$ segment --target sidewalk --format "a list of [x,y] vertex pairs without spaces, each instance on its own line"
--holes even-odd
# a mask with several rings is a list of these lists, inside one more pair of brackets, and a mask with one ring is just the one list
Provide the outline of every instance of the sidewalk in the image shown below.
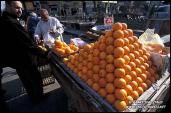
[[67,112],[67,98],[64,92],[61,87],[57,81],[55,83],[44,87],[44,91],[45,95],[47,93],[49,96],[39,104],[35,106],[32,104],[26,92],[25,92],[21,82],[17,74],[14,69],[10,68],[4,68],[3,71],[2,86],[6,91],[5,98],[7,103],[9,107],[9,111],[12,112],[59,112]]

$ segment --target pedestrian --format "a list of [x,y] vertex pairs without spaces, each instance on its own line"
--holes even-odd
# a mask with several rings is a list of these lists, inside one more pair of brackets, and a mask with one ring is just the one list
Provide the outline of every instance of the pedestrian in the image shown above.
[[62,41],[63,41],[62,34],[64,31],[63,27],[59,20],[54,17],[49,16],[49,14],[47,10],[48,9],[41,9],[40,12],[41,19],[37,25],[36,30],[34,35],[35,39],[36,40],[40,40],[42,38],[46,45],[46,43],[49,43],[49,40],[52,44],[57,38]]
[[30,13],[28,17],[26,22],[26,26],[27,30],[33,41],[36,41],[34,39],[34,35],[36,27],[39,21],[39,19],[36,13],[34,12],[30,12]]
[[16,69],[17,73],[25,88],[29,97],[30,97],[33,103],[35,103],[40,102],[43,97],[43,87],[41,75],[36,66],[32,61],[31,57],[29,57],[33,54],[46,58],[49,54],[49,52],[45,51],[35,44],[31,39],[28,33],[20,23],[19,24],[18,18],[22,15],[22,11],[23,7],[21,2],[19,1],[6,1],[6,8],[2,15],[0,19],[1,29],[1,34],[3,37],[0,42],[0,49],[1,53],[0,64],[0,70],[4,67],[11,67],[15,69]]

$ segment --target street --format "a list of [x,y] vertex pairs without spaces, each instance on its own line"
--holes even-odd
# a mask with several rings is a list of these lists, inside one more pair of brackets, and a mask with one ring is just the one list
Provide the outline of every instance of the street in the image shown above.
[[28,97],[27,93],[26,93],[18,76],[15,70],[11,68],[8,67],[3,69],[2,87],[5,91],[6,89],[5,98],[8,105],[10,113],[11,112],[67,112],[67,98],[64,92],[60,86],[56,80],[55,83],[44,87],[44,93],[48,95],[48,97],[39,104],[35,105],[33,105]]

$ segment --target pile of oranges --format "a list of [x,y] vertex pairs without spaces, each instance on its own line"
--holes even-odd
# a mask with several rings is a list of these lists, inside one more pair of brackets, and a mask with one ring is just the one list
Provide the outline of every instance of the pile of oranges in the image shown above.
[[112,25],[112,30],[107,31],[105,34],[100,36],[98,41],[86,45],[77,53],[68,57],[63,59],[64,63],[80,77],[84,81],[93,89],[103,98],[116,108],[117,110],[122,111],[126,109],[133,101],[138,99],[140,95],[142,95],[155,81],[159,79],[159,75],[157,73],[157,68],[153,65],[151,60],[150,55],[138,40],[138,38],[134,35],[132,30],[127,28],[127,24],[118,22]]
[[54,44],[55,44],[53,48],[54,51],[58,54],[62,56],[70,55],[71,54],[77,52],[79,48],[73,44],[70,44],[69,46],[64,42],[59,40],[55,40]]

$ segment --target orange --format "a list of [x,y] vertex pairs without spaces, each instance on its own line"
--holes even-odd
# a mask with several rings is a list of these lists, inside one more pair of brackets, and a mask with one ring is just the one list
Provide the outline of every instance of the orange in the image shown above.
[[110,73],[114,71],[114,69],[115,69],[113,64],[107,64],[106,67],[106,72],[109,72]]
[[106,53],[109,54],[113,54],[114,48],[112,45],[110,45],[106,47]]
[[83,57],[81,56],[79,56],[78,61],[81,62],[83,61]]
[[105,77],[106,75],[107,74],[105,69],[101,69],[99,72],[99,77]]
[[139,87],[135,90],[137,91],[140,96],[144,91],[142,87]]
[[99,46],[99,42],[96,41],[94,44],[93,49],[97,49]]
[[115,90],[115,88],[113,84],[111,83],[107,83],[107,85],[105,87],[106,92],[110,94],[112,94]]
[[124,80],[125,78],[126,83],[130,83],[132,81],[132,77],[129,75],[125,75]]
[[136,58],[139,58],[139,52],[137,51],[133,51],[133,55],[134,54]]
[[139,85],[144,82],[143,81],[141,78],[142,77],[137,77],[136,80],[136,81],[138,84]]
[[71,52],[71,50],[69,46],[65,48],[65,52],[66,54],[70,54]]
[[106,37],[102,35],[101,35],[99,39],[100,44],[101,43],[105,43],[105,41]]
[[107,55],[106,58],[106,62],[109,63],[113,63],[114,59],[113,55]]
[[135,59],[134,62],[136,65],[136,66],[140,66],[141,63],[139,59]]
[[[143,50],[141,49],[136,50],[139,52],[140,56],[143,56]],[[138,43],[137,42],[137,44],[138,44]]]
[[105,79],[104,78],[100,78],[100,80],[98,82],[100,87],[105,87],[107,83]]
[[121,23],[122,25],[122,30],[126,30],[127,28],[127,24],[125,23]]
[[133,81],[129,83],[134,90],[138,87],[138,83],[135,81]]
[[121,100],[125,100],[127,96],[127,93],[125,89],[115,89],[115,94],[116,98]]
[[146,61],[147,63],[148,57],[146,55],[141,56],[143,57],[145,63]]
[[148,71],[149,73],[150,71],[151,75],[154,75],[155,72],[154,71],[152,68],[149,68]]
[[147,50],[143,47],[140,49],[143,50],[143,54],[146,54],[147,52]]
[[155,77],[152,76],[149,78],[152,83],[156,82],[155,81]]
[[94,65],[93,67],[93,71],[96,75],[98,73],[100,69],[99,65]]
[[152,85],[152,82],[148,79],[144,82],[147,84],[148,88]]
[[87,59],[88,56],[88,52],[83,52],[83,55],[84,59]]
[[82,69],[82,73],[85,74],[86,74],[88,70],[87,67],[83,66]]
[[124,68],[126,74],[129,74],[131,71],[131,66],[129,65],[124,65],[123,69]]
[[89,54],[88,57],[88,61],[93,61],[93,54]]
[[130,61],[130,59],[128,55],[124,55],[123,57],[125,61],[125,64],[128,64]]
[[119,57],[123,57],[124,55],[124,49],[122,47],[118,47],[114,49],[114,57],[117,57],[115,58]]
[[62,43],[60,40],[55,40],[54,44],[55,44],[56,47],[61,48],[63,44]]
[[78,69],[81,70],[82,70],[82,68],[83,64],[81,63],[78,64]]
[[92,88],[96,91],[97,91],[101,88],[100,87],[97,83],[93,83]]
[[142,64],[146,67],[147,70],[149,68],[149,64],[147,63]]
[[151,77],[152,76],[150,72],[146,71],[145,72],[146,76],[147,74],[147,79]]
[[145,72],[146,71],[146,67],[144,65],[140,65],[139,68],[143,71],[141,72]]
[[55,48],[55,52],[56,52],[61,55],[65,55],[65,50],[64,50],[60,48]]
[[126,100],[125,101],[127,105],[131,105],[133,102],[133,98],[131,96],[127,96]]
[[106,48],[106,44],[105,43],[101,43],[99,46],[99,50],[102,51],[104,51]]
[[98,92],[100,96],[104,98],[105,96],[106,98],[107,93],[105,89],[104,88],[100,88]]
[[114,42],[114,46],[117,47],[123,47],[124,45],[124,40],[120,38],[116,39]]
[[[93,80],[94,82],[98,82],[100,78],[98,74],[93,74],[92,78],[93,76]],[[98,83],[98,85],[99,85],[99,84]]]
[[146,55],[149,60],[151,55],[150,54],[150,53],[147,52],[145,55]]
[[129,43],[128,47],[130,50],[130,52],[134,52],[135,50],[135,49],[134,45],[130,44]]
[[133,44],[134,42],[134,41],[133,37],[129,36],[130,37],[127,37],[129,41],[129,44]]
[[115,31],[118,30],[122,30],[122,24],[118,22],[112,25],[112,29]]
[[116,109],[120,111],[124,111],[127,107],[127,105],[125,101],[121,100],[116,100],[114,104],[114,105],[116,108]]
[[146,83],[142,83],[141,82],[140,87],[142,87],[144,91],[146,91],[148,87]]
[[64,64],[67,64],[69,60],[68,58],[64,58],[63,60]]
[[93,78],[93,71],[92,70],[88,70],[87,74],[88,78]]
[[142,72],[143,71],[139,68],[135,68],[135,73],[136,71],[137,75],[140,75]]
[[105,41],[106,45],[113,45],[114,41],[113,37],[107,37]]
[[81,77],[81,78],[83,81],[87,81],[88,79],[88,77],[87,76],[83,74]]
[[114,81],[114,83],[115,87],[120,88],[125,88],[126,84],[126,81],[122,78],[116,78]]
[[87,68],[90,69],[92,69],[93,65],[93,63],[92,62],[88,62],[87,64]]
[[137,42],[138,41],[138,37],[136,36],[132,36],[134,40],[134,42]]
[[140,76],[143,81],[144,83],[147,78],[146,74],[142,73],[141,75],[140,73]]
[[92,79],[88,79],[87,82],[88,85],[91,86],[93,85],[93,80]]
[[139,96],[138,92],[134,90],[130,96],[135,100],[136,100],[140,97]]
[[130,37],[134,36],[133,35],[133,30],[129,29],[127,29],[128,32]]
[[113,30],[110,30],[105,33],[105,37],[112,37],[113,35]]
[[131,54],[130,52],[129,57],[132,62],[135,58],[135,55],[132,53]]
[[124,41],[124,45],[127,46],[129,45],[129,39],[127,38],[122,38]]
[[132,89],[131,84],[130,86],[129,84],[125,86],[125,89],[128,95],[130,95],[133,91],[133,87]]
[[100,60],[99,63],[100,68],[102,69],[106,69],[107,62],[104,60]]
[[115,96],[113,94],[109,94],[106,96],[106,100],[111,104],[115,102]]
[[105,77],[105,80],[110,83],[111,82],[113,82],[115,78],[113,73],[107,73]]
[[[125,63],[125,59],[123,58],[116,58],[114,61],[114,66],[117,67],[124,67]],[[108,62],[111,63],[113,62]],[[111,54],[111,56],[112,56],[112,55]],[[113,59],[112,58],[112,60],[113,60]]]
[[122,77],[122,79],[125,75],[125,70],[122,68],[116,68],[114,71],[114,75],[119,78]]
[[133,78],[131,79],[136,79],[137,77],[137,73],[134,71],[132,71],[128,74]]
[[98,49],[94,49],[93,56],[95,56],[95,57],[99,55],[100,51]]
[[136,64],[134,62],[130,62],[129,64],[131,67],[131,69],[135,69],[136,68]]
[[85,59],[83,62],[84,67],[85,66],[87,66],[87,61]]
[[87,44],[83,47],[84,51],[89,52],[91,48],[91,45],[89,44]]
[[124,54],[127,55],[131,52],[130,51],[129,47],[125,46],[123,47],[124,51]]
[[100,59],[98,58],[100,57],[93,57],[93,64],[99,64]]
[[123,30],[124,34],[124,36],[126,39],[129,35],[129,32],[127,30]]
[[104,52],[100,52],[99,57],[101,59],[105,59],[106,57],[106,53]]
[[121,30],[116,30],[115,32],[114,30],[113,36],[115,39],[120,38],[124,38],[124,32]]

